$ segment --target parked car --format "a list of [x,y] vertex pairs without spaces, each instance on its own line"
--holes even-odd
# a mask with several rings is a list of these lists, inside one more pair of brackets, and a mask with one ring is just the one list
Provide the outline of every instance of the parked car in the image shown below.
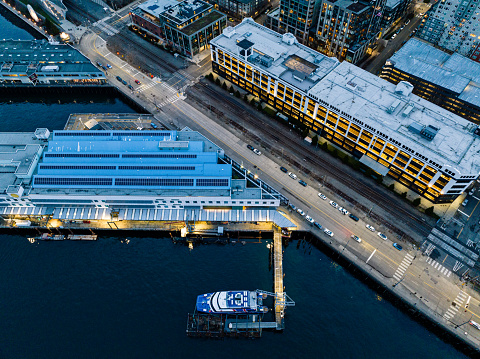
[[302,186],[306,187],[307,185],[307,183],[305,181],[301,180],[299,180],[299,182]]
[[258,155],[261,155],[261,151],[260,151],[257,149],[253,149],[253,152]]
[[136,79],[135,79],[135,83],[139,85],[142,83],[138,80]]
[[396,243],[393,243],[393,247],[400,251],[403,249],[402,246]]
[[318,196],[323,200],[327,200],[327,198],[324,194],[320,193],[318,193]]
[[358,242],[359,243],[361,243],[361,239],[357,236],[355,235],[351,235],[351,238]]
[[352,220],[357,221],[359,221],[359,218],[356,216],[350,213],[349,216]]
[[344,215],[350,214],[349,213],[345,208],[341,207],[339,207],[338,210]]
[[307,221],[313,224],[315,222],[313,218],[307,215],[305,218]]
[[391,37],[391,40],[395,39],[395,38],[397,34],[396,33],[392,35],[394,36]]
[[387,240],[388,239],[386,235],[380,232],[378,232],[377,235],[384,240]]
[[291,203],[290,202],[289,206],[292,210],[296,211],[297,207],[296,209],[296,206]]
[[305,216],[305,212],[299,208],[297,208],[297,213],[301,215],[301,216]]
[[335,236],[334,235],[333,232],[326,228],[324,229],[324,233],[331,237]]
[[332,207],[337,208],[338,206],[338,204],[333,201],[331,201],[329,202]]
[[133,91],[134,89],[132,85],[128,85],[128,88]]
[[368,224],[366,224],[366,228],[373,232],[375,232],[375,228],[372,226]]
[[116,79],[120,82],[122,82],[123,81],[121,77],[120,76],[116,76]]
[[110,69],[113,67],[109,64],[106,64],[107,68]]
[[102,66],[102,69],[106,71],[107,71],[107,68],[104,66]]
[[285,173],[289,172],[288,171],[285,167],[280,167],[280,170]]
[[122,83],[125,85],[127,85],[127,81],[123,80],[122,79]]
[[322,229],[322,226],[317,222],[312,223],[319,229]]
[[290,172],[288,173],[289,177],[291,177],[293,179],[297,179],[297,175],[293,174],[295,173]]
[[480,324],[479,324],[476,322],[472,320],[470,320],[469,323],[471,325],[477,329],[480,330]]
[[255,148],[251,145],[249,144],[248,143],[247,148],[253,151],[254,149]]
[[96,62],[97,66],[102,67],[103,65],[99,62],[98,61]]

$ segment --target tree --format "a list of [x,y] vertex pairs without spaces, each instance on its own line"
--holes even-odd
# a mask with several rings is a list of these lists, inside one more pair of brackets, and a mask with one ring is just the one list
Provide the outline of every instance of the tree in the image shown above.
[[414,17],[414,13],[412,12],[408,14],[407,17],[408,20],[412,20]]
[[412,205],[416,207],[420,205],[421,203],[421,198],[417,197],[419,198],[417,198],[412,201]]
[[350,160],[350,157],[347,155],[346,155],[342,158],[342,162],[346,164],[349,164]]
[[227,90],[227,87],[226,82],[223,82],[222,87],[224,90]]
[[395,186],[393,183],[389,185],[388,188],[389,189],[392,191],[395,191]]
[[244,101],[247,102],[248,102],[248,96],[246,93],[243,98]]
[[404,192],[401,194],[402,198],[407,198],[407,192]]
[[217,79],[215,81],[216,84],[220,86],[221,84],[221,82],[219,78],[217,76]]
[[233,87],[233,85],[231,85],[229,89],[230,94],[231,93],[234,93],[235,91]]
[[323,150],[328,151],[328,144],[326,141],[321,144],[322,149],[325,149]]
[[434,216],[435,212],[434,214],[434,207],[432,206],[430,207],[425,210],[425,214],[429,215],[430,216]]
[[302,132],[302,138],[303,138],[307,137],[309,133],[309,129],[305,127]]
[[239,91],[237,89],[235,92],[235,96],[238,98],[240,98],[241,95]]
[[383,182],[383,176],[380,175],[376,177],[376,181],[378,184],[382,184]]
[[256,103],[254,98],[253,97],[250,101],[250,104],[253,106],[255,106]]
[[315,146],[318,144],[318,137],[316,134],[312,139],[312,145]]

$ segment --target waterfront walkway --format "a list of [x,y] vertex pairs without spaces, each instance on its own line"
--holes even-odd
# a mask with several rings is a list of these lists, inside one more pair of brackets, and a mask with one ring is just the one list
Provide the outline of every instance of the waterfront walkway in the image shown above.
[[283,261],[282,236],[280,232],[276,231],[274,233],[274,280],[275,302],[275,309],[276,329],[284,329],[284,318],[285,300],[285,296],[283,282]]

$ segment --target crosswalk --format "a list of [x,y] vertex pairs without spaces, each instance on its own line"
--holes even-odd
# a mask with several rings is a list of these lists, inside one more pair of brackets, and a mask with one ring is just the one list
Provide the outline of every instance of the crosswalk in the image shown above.
[[166,99],[166,100],[161,103],[156,106],[158,107],[162,107],[168,104],[173,103],[179,100],[180,98],[180,97],[176,95],[171,97]]
[[436,248],[435,245],[434,245],[430,243],[429,243],[424,253],[428,256],[430,256],[430,255],[435,248]]
[[449,320],[454,317],[456,313],[457,313],[468,296],[465,292],[461,291],[460,291],[456,298],[443,317],[448,320]]
[[401,280],[405,273],[415,257],[409,254],[406,254],[406,255],[400,264],[395,273],[393,276],[393,278],[399,281]]
[[429,257],[426,262],[431,265],[434,269],[436,269],[441,272],[439,273],[446,275],[448,278],[453,273],[438,262],[430,257]]
[[147,84],[144,84],[138,87],[137,90],[138,92],[142,92],[153,87],[158,84],[157,83],[153,81]]
[[104,19],[98,21],[91,25],[93,26],[107,34],[109,36],[115,35],[115,34],[119,33],[119,30],[105,23],[104,24]]

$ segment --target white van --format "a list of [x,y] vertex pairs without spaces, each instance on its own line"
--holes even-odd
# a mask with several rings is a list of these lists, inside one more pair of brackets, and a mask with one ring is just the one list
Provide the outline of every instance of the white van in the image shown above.
[[293,179],[297,179],[297,175],[291,172],[288,173],[289,177],[291,177]]

